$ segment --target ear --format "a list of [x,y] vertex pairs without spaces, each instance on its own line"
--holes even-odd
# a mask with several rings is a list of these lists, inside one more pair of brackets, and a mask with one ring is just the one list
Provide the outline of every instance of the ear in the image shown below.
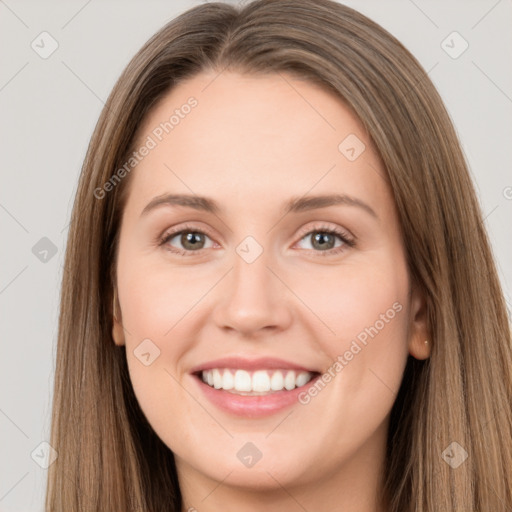
[[112,315],[112,337],[116,345],[121,346],[125,345],[125,339],[124,332],[121,315],[120,308],[117,297],[116,289],[114,288],[113,296]]
[[411,294],[410,318],[408,347],[410,355],[417,359],[422,360],[426,359],[430,356],[432,348],[432,340],[428,331],[427,310],[426,301],[424,296],[417,286],[413,285]]

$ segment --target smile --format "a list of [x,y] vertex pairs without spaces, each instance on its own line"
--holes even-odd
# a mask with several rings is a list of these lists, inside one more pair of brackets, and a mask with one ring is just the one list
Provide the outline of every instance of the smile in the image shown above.
[[307,367],[301,363],[274,357],[244,357],[240,355],[236,355],[205,362],[190,369],[189,373],[193,380],[194,386],[198,386],[198,392],[215,407],[226,413],[241,417],[254,419],[275,414],[300,403],[298,397],[305,388],[314,384],[321,376],[319,365]]
[[314,376],[314,372],[277,369],[264,369],[253,371],[249,371],[241,369],[214,368],[200,372],[200,376],[203,382],[215,389],[220,389],[245,396],[259,396],[273,393],[285,390],[290,391],[294,389],[305,385],[312,380]]

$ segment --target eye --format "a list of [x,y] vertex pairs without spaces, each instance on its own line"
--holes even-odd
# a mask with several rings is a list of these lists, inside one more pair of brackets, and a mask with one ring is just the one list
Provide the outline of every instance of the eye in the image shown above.
[[[349,234],[337,228],[322,227],[318,227],[308,232],[302,237],[300,241],[306,240],[310,239],[311,250],[322,253],[321,256],[325,256],[337,254],[348,248],[354,246],[355,242]],[[337,239],[340,243],[336,246]]]
[[[189,255],[195,252],[199,252],[203,249],[209,248],[213,246],[213,243],[207,233],[199,229],[185,226],[183,229],[169,233],[164,234],[163,238],[160,240],[159,244],[166,247],[169,251],[183,255]],[[181,245],[181,247],[175,247],[173,244]],[[210,245],[207,244],[207,240],[210,240]]]

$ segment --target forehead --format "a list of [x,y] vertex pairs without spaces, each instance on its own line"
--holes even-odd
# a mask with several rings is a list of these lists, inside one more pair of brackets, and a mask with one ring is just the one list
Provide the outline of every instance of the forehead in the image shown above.
[[360,195],[379,191],[385,184],[379,159],[360,121],[337,95],[311,82],[284,73],[254,76],[228,72],[217,73],[209,72],[199,74],[175,86],[150,112],[140,127],[135,148],[150,147],[133,172],[130,196],[140,212],[150,199],[163,193],[178,190],[188,193],[215,194],[221,201],[237,201],[248,206],[248,201],[269,201],[278,195],[295,196],[304,194],[314,187],[316,193],[337,192],[347,192]]
[[185,142],[184,133],[189,140],[190,130],[204,143],[211,139],[216,145],[223,136],[223,129],[244,143],[242,149],[247,150],[256,147],[262,142],[275,142],[292,141],[292,136],[305,136],[312,140],[323,138],[329,134],[334,141],[349,130],[364,135],[364,128],[346,104],[332,91],[311,82],[286,73],[277,73],[261,75],[247,75],[226,71],[219,73],[203,72],[180,83],[161,99],[144,120],[139,131],[139,143],[144,136],[151,134],[157,139],[173,140],[181,143]]

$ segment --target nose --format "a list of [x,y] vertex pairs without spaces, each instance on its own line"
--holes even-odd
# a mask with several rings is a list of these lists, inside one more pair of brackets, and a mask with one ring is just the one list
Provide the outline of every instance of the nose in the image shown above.
[[236,253],[234,255],[233,269],[226,275],[221,291],[222,295],[213,313],[214,322],[220,329],[235,331],[246,337],[253,337],[263,333],[278,332],[285,329],[290,325],[292,318],[290,298],[290,292],[279,277],[274,265],[266,250],[254,261],[249,263]]

